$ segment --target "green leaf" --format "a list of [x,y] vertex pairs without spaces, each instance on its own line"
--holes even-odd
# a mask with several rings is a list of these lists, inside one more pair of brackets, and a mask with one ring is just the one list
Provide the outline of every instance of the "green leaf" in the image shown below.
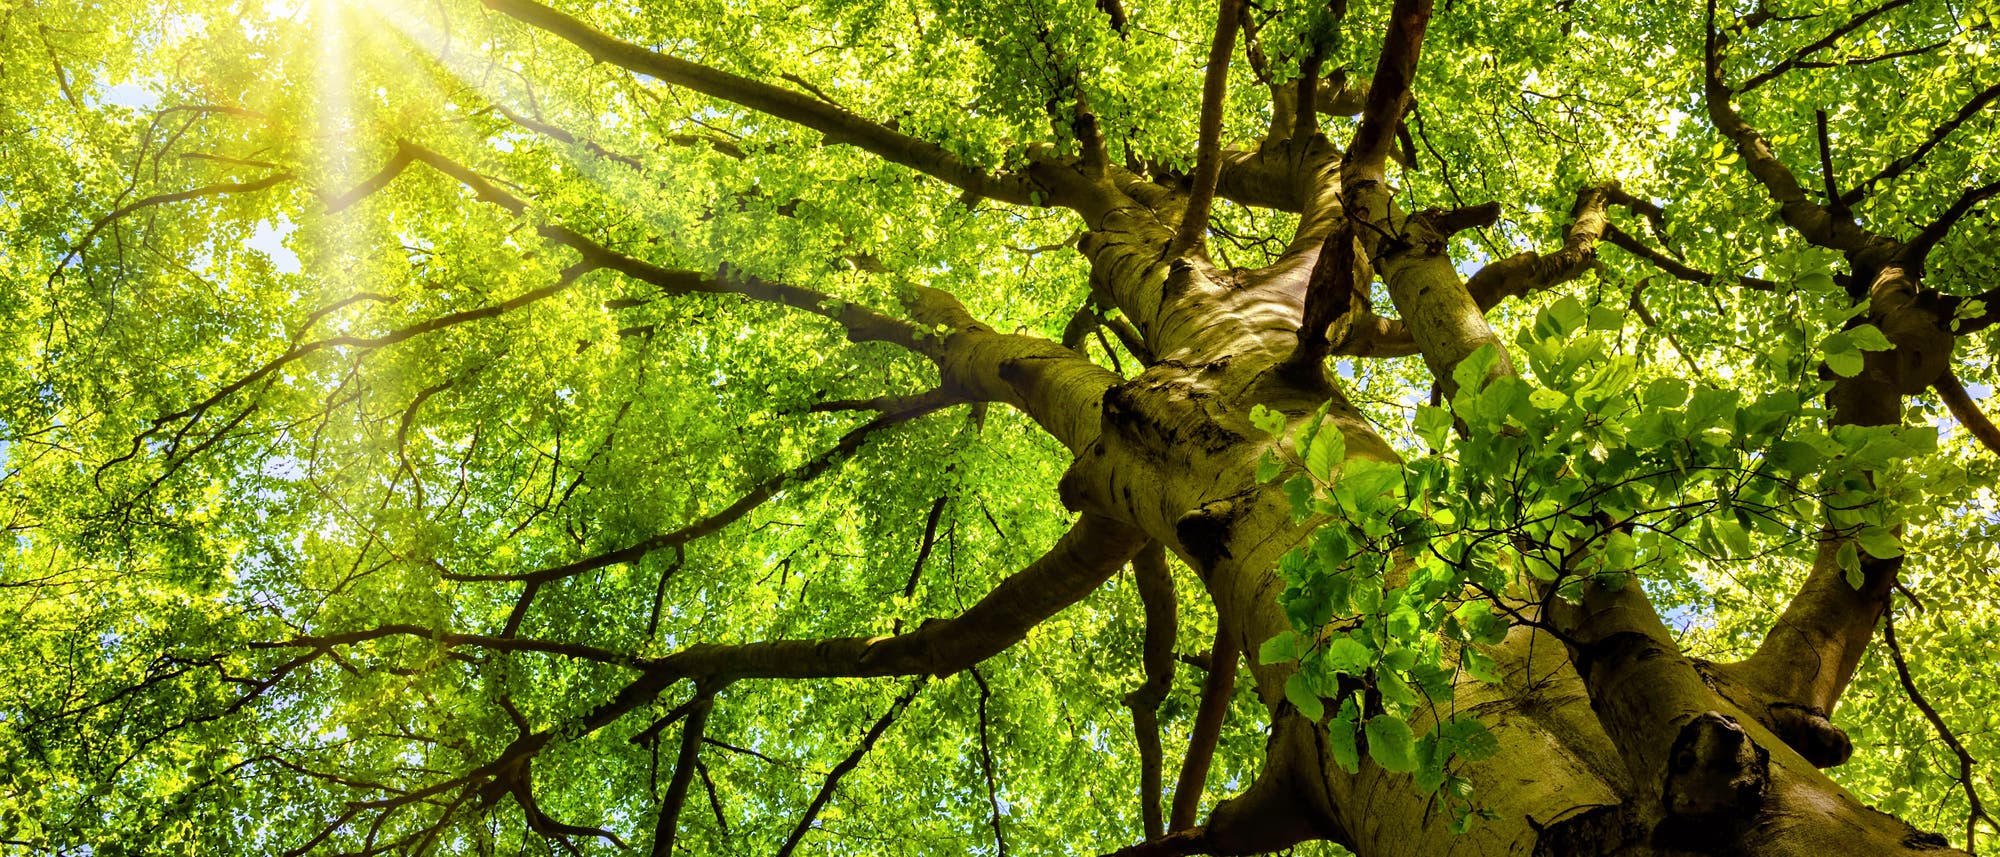
[[1534,336],[1538,339],[1565,339],[1586,323],[1588,315],[1584,306],[1573,297],[1563,296],[1539,313],[1534,326]]
[[1862,587],[1864,580],[1859,557],[1855,541],[1844,541],[1836,552],[1836,560],[1850,586],[1858,590]]
[[1329,748],[1337,764],[1351,775],[1359,772],[1358,720],[1358,709],[1352,696],[1343,701],[1338,715],[1328,726]]
[[1299,656],[1298,645],[1300,641],[1297,632],[1290,630],[1285,630],[1264,641],[1258,649],[1258,663],[1262,665],[1295,661]]
[[1560,391],[1544,388],[1536,388],[1529,395],[1529,402],[1539,409],[1546,411],[1553,411],[1558,409],[1569,401],[1569,397]]
[[1374,685],[1385,701],[1391,705],[1409,708],[1417,705],[1421,701],[1413,689],[1399,676],[1392,672],[1384,670],[1377,670],[1374,675]]
[[1481,720],[1462,715],[1442,723],[1439,731],[1454,756],[1464,760],[1476,762],[1494,756],[1500,749],[1498,739]]
[[1743,557],[1751,554],[1752,548],[1747,531],[1734,518],[1722,517],[1716,521],[1716,529],[1723,542],[1734,556]]
[[1296,474],[1282,485],[1290,503],[1294,520],[1303,520],[1311,515],[1311,500],[1316,488],[1310,477],[1305,474]]
[[1305,461],[1308,472],[1321,481],[1330,481],[1334,468],[1340,465],[1345,456],[1345,439],[1342,431],[1335,427],[1330,426],[1314,435],[1305,455]]
[[1504,639],[1509,629],[1509,621],[1494,614],[1486,603],[1477,601],[1466,603],[1458,608],[1453,615],[1465,630],[1470,641],[1482,645],[1496,645]]
[[1249,416],[1252,425],[1266,434],[1276,436],[1281,435],[1284,431],[1287,418],[1283,413],[1269,409],[1261,404],[1254,404],[1251,409]]
[[1863,324],[1849,329],[1845,332],[1849,343],[1863,351],[1881,351],[1893,349],[1893,343],[1875,326],[1871,324]]
[[1362,675],[1373,664],[1376,651],[1351,636],[1343,634],[1330,641],[1323,654],[1323,664],[1331,671],[1339,674]]
[[1903,555],[1903,547],[1898,537],[1889,527],[1873,526],[1862,529],[1858,536],[1859,544],[1869,555],[1879,559],[1889,559]]
[[1443,450],[1452,428],[1452,416],[1447,409],[1426,405],[1418,405],[1414,426],[1416,432],[1433,450]]
[[1620,310],[1604,304],[1594,304],[1589,307],[1589,315],[1587,323],[1587,328],[1594,331],[1611,332],[1622,330],[1625,323],[1626,313]]
[[1500,354],[1497,346],[1489,342],[1480,346],[1462,360],[1452,371],[1453,379],[1461,391],[1476,393],[1483,385],[1488,375],[1499,362]]
[[1268,449],[1260,456],[1256,473],[1257,480],[1260,484],[1272,482],[1282,473],[1282,463],[1273,450]]
[[1416,769],[1418,762],[1415,752],[1414,739],[1409,725],[1400,717],[1388,714],[1382,714],[1369,718],[1366,725],[1366,735],[1369,755],[1379,766],[1393,773],[1410,773]]
[[1324,703],[1311,689],[1309,681],[1303,673],[1296,672],[1287,678],[1284,688],[1285,698],[1308,719],[1316,722],[1324,717]]

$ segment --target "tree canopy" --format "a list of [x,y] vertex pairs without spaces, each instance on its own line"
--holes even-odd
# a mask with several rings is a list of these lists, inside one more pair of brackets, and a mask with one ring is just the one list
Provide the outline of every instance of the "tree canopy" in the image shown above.
[[0,522],[0,853],[43,854],[1307,854],[1894,854],[1990,844],[2000,615],[2000,432],[1987,417],[2000,309],[2000,14],[1963,0],[1708,0],[1706,7],[1527,0],[840,0],[626,3],[585,0],[0,0]]

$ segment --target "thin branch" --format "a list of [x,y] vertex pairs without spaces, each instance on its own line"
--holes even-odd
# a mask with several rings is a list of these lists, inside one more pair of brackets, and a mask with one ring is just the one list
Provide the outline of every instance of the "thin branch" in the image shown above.
[[[578,252],[586,269],[609,269],[660,288],[662,294],[671,297],[694,293],[737,294],[763,302],[781,304],[825,317],[844,326],[851,341],[886,341],[924,354],[928,331],[918,325],[818,291],[764,280],[725,266],[714,274],[664,268],[617,252],[565,226],[551,223],[536,228],[543,238]],[[474,192],[476,197],[520,215],[526,211],[527,202],[499,188],[480,174],[434,151],[405,141],[416,159],[459,181]]]
[[1001,810],[998,794],[996,766],[992,755],[989,728],[988,703],[992,693],[983,676],[976,667],[969,671],[977,686],[979,693],[977,706],[978,712],[982,766],[992,812],[990,821],[994,834],[998,857],[1005,857],[1007,850],[1001,823]]
[[1924,228],[1906,244],[1902,252],[1902,258],[1916,264],[1919,268],[1934,247],[1946,236],[1959,220],[1983,202],[2000,194],[2000,179],[1987,184],[1965,189],[1957,199],[1935,220]]
[[1913,151],[1887,164],[1877,173],[1846,192],[1841,198],[1842,205],[1852,206],[1858,203],[1879,184],[1896,178],[1918,163],[1931,151],[1973,115],[2000,99],[2000,83],[1996,83],[1976,94],[1955,113],[1933,129],[1927,139]]
[[879,156],[940,179],[970,193],[1017,204],[1033,204],[1031,193],[1037,190],[1025,177],[1016,175],[995,176],[967,163],[941,146],[906,135],[811,96],[670,56],[610,36],[577,19],[532,0],[485,0],[488,7],[569,42],[595,58],[709,96],[820,131],[832,141],[853,144]]
[[729,835],[729,827],[714,783],[708,772],[707,767],[697,756],[695,760],[696,770],[702,780],[715,816],[719,831],[726,839]]
[[1231,623],[1224,619],[1219,621],[1213,644],[1212,668],[1206,676],[1188,748],[1176,786],[1169,823],[1169,831],[1179,833],[1193,829],[1209,772],[1234,691],[1235,679],[1240,653],[1240,644]]
[[338,213],[387,186],[415,161],[416,151],[399,139],[395,152],[375,174],[354,187],[342,193],[323,197],[328,214]]
[[636,657],[582,644],[454,633],[413,624],[390,623],[371,628],[330,634],[301,636],[281,641],[253,641],[246,644],[251,649],[304,648],[327,652],[336,647],[392,637],[410,637],[430,641],[446,647],[467,646],[498,651],[523,651],[544,653],[638,669],[642,665]]
[[1227,74],[1238,28],[1238,18],[1243,0],[1218,0],[1217,22],[1212,45],[1208,56],[1199,123],[1199,140],[1192,188],[1178,231],[1168,251],[1169,256],[1180,255],[1204,246],[1209,215],[1220,171],[1221,128],[1227,93]]
[[1935,729],[1940,738],[1958,759],[1959,778],[1968,800],[1969,812],[1966,822],[1966,852],[1976,854],[1976,822],[1983,820],[1990,826],[2000,826],[1987,813],[1976,789],[1973,768],[1976,763],[1960,740],[1916,686],[1894,632],[1893,609],[1883,612],[1883,639],[1890,652],[1901,683],[1908,697]]
[[58,260],[49,277],[51,283],[111,224],[132,213],[146,208],[206,197],[254,192],[264,190],[294,178],[290,172],[281,172],[248,182],[221,182],[188,190],[154,195],[123,205],[95,221],[82,237]]
[[[1734,144],[1737,154],[1744,159],[1746,171],[1765,188],[1768,196],[1779,205],[1782,220],[1815,245],[1872,258],[1884,259],[1895,251],[1894,242],[1861,228],[1855,221],[1809,199],[1795,174],[1777,157],[1762,134],[1747,122],[1731,102],[1736,94],[1724,80],[1723,58],[1726,39],[1715,26],[1716,0],[1708,0],[1704,52],[1704,101],[1710,121],[1721,135]],[[1891,0],[1890,5],[1899,5],[1910,0]]]
[[918,554],[903,592],[905,599],[913,597],[918,586],[923,566],[935,547],[938,523],[950,498],[948,494],[937,497],[927,515],[923,536]]
[[[1645,244],[1612,224],[1607,224],[1603,236],[1605,241],[1652,263],[1666,273],[1684,281],[1705,285],[1716,282],[1722,276],[1694,268]],[[1778,284],[1772,281],[1746,275],[1738,275],[1735,279],[1737,285],[1750,290],[1772,292],[1777,290]]]
[[1745,81],[1738,89],[1738,93],[1746,93],[1780,76],[1790,70],[1806,63],[1806,58],[1832,45],[1841,38],[1875,17],[1909,3],[1913,0],[1890,0],[1882,5],[1859,14],[1823,37],[1797,50],[1789,57],[1772,68]]
[[450,572],[441,573],[441,579],[463,582],[523,582],[536,586],[617,564],[634,562],[655,551],[684,545],[718,531],[741,518],[765,502],[785,486],[811,480],[857,451],[870,436],[881,429],[902,423],[942,407],[932,402],[913,410],[887,413],[849,431],[833,446],[796,466],[769,475],[729,505],[680,528],[647,538],[625,547],[561,565],[530,572],[485,574]]
[[492,305],[451,313],[373,337],[346,335],[330,337],[294,347],[256,369],[219,389],[208,397],[181,410],[154,418],[147,429],[135,436],[127,452],[101,463],[97,469],[98,476],[111,467],[136,457],[147,439],[156,436],[168,425],[184,419],[198,419],[210,409],[237,392],[258,382],[297,360],[328,349],[370,350],[392,345],[439,330],[478,320],[498,317],[566,290],[588,269],[581,266],[572,266],[564,271],[556,282]]
[[631,743],[642,746],[650,746],[657,742],[659,735],[668,727],[692,713],[698,704],[704,704],[703,699],[712,695],[698,692],[695,696],[670,711],[630,739]]
[[819,813],[830,800],[841,778],[854,769],[906,707],[925,686],[926,678],[921,676],[911,683],[910,688],[893,702],[889,709],[872,725],[856,748],[833,769],[784,844],[776,853],[776,857],[788,857],[796,848],[813,825]]
[[811,413],[826,413],[850,411],[900,412],[929,407],[946,407],[971,401],[943,389],[936,389],[924,393],[904,395],[889,395],[863,398],[830,400],[814,403],[805,409]]

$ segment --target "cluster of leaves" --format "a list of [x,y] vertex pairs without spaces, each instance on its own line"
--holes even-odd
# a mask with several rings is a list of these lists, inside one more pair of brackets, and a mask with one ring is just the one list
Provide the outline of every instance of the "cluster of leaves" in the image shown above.
[[[1487,345],[1456,366],[1450,408],[1419,406],[1415,429],[1433,452],[1400,463],[1348,456],[1344,437],[1321,411],[1295,424],[1274,410],[1255,409],[1252,422],[1277,439],[1260,462],[1259,479],[1283,482],[1298,520],[1324,520],[1308,544],[1283,556],[1278,569],[1288,586],[1280,598],[1295,629],[1264,642],[1259,660],[1300,664],[1285,686],[1289,701],[1313,720],[1329,720],[1336,759],[1357,771],[1362,737],[1369,757],[1388,771],[1413,773],[1418,789],[1451,795],[1461,827],[1473,816],[1469,782],[1447,771],[1452,759],[1477,760],[1497,751],[1493,736],[1475,718],[1453,716],[1417,738],[1409,719],[1421,710],[1449,711],[1460,671],[1487,683],[1500,680],[1482,647],[1497,644],[1534,603],[1575,598],[1589,582],[1619,589],[1635,579],[1671,578],[1692,558],[1747,558],[1824,536],[1844,536],[1839,560],[1858,586],[1862,550],[1881,559],[1899,555],[1897,499],[1916,490],[1888,465],[1935,450],[1936,430],[1898,426],[1818,428],[1823,410],[1806,403],[1831,383],[1817,381],[1745,401],[1742,393],[1664,377],[1635,389],[1636,361],[1610,351],[1609,335],[1625,325],[1621,312],[1564,298],[1547,307],[1516,338],[1536,381],[1499,370],[1499,350]],[[1860,324],[1826,337],[1817,352],[1835,370],[1889,344],[1877,329]]]

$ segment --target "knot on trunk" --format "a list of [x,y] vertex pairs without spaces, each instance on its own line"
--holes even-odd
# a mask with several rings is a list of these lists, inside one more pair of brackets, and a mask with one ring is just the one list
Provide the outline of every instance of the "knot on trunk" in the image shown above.
[[1839,765],[1848,760],[1852,752],[1851,741],[1842,730],[1832,724],[1824,710],[1812,706],[1780,702],[1769,706],[1771,728],[1785,743],[1816,767],[1825,768]]
[[1671,749],[1663,797],[1664,808],[1683,834],[1722,835],[1756,815],[1763,806],[1769,782],[1768,752],[1753,741],[1733,718],[1711,711],[1699,715],[1682,728]]
[[1182,547],[1196,564],[1196,570],[1205,577],[1219,561],[1233,556],[1228,547],[1237,512],[1233,501],[1224,499],[1209,502],[1183,515],[1176,523],[1176,535]]

